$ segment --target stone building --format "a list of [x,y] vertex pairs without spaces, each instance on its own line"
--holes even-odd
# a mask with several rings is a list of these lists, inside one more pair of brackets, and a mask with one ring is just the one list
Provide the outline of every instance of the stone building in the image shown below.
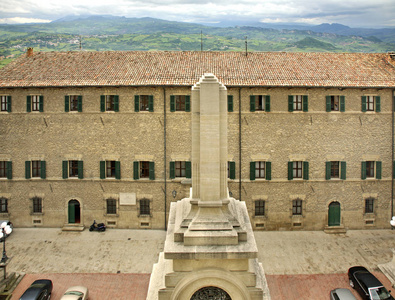
[[228,157],[229,191],[233,197],[246,202],[254,230],[317,230],[340,231],[347,229],[387,228],[393,212],[393,164],[395,60],[392,54],[330,53],[152,52],[34,52],[31,48],[28,53],[0,70],[0,219],[9,219],[18,227],[61,227],[65,229],[82,229],[96,220],[115,228],[166,228],[170,203],[189,196],[191,184],[191,87],[205,73],[212,73],[227,87],[228,113]]

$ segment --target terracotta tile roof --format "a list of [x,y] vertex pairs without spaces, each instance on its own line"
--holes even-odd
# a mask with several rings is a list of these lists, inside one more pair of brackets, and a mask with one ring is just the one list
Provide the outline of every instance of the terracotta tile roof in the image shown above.
[[247,57],[244,52],[219,52],[125,51],[81,52],[38,52],[29,57],[25,54],[0,70],[0,87],[95,86],[130,86],[153,85],[176,85],[191,86],[196,83],[204,73],[214,73],[225,86],[268,86],[337,87],[395,87],[395,59],[391,58],[389,54],[381,53],[368,54],[362,53],[296,53],[274,52],[250,52]]

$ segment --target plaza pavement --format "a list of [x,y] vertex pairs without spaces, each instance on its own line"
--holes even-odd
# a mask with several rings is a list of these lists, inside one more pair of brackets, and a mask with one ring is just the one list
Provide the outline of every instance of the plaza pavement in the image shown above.
[[[85,230],[81,232],[64,232],[56,228],[15,228],[11,236],[7,238],[6,245],[7,255],[13,257],[6,271],[26,274],[14,292],[12,299],[18,299],[23,292],[36,278],[51,278],[54,283],[53,300],[58,300],[68,286],[82,284],[90,287],[90,300],[135,299],[145,299],[152,265],[157,262],[159,253],[164,249],[165,231],[157,230],[144,230],[110,229],[102,233]],[[392,248],[395,248],[395,230],[350,230],[345,234],[326,234],[321,231],[292,231],[254,232],[259,252],[258,257],[264,268],[273,300],[308,299],[316,300],[329,299],[329,290],[338,287],[348,287],[347,272],[348,268],[355,265],[363,265],[372,271],[390,288],[390,283],[376,266],[392,260]]]

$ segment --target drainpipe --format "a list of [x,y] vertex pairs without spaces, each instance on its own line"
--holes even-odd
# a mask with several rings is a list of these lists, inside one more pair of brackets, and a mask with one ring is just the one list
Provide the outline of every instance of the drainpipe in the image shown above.
[[241,147],[242,143],[241,136],[241,130],[242,128],[241,123],[242,119],[241,114],[241,86],[239,89],[239,199],[241,202],[242,198],[242,194],[241,196],[242,188],[242,152]]
[[167,231],[167,174],[166,176],[167,172],[166,166],[167,168],[166,153],[167,155],[166,146],[166,90],[164,86],[163,89],[164,109],[164,191],[165,189],[164,194],[165,194],[164,199],[164,219],[165,225],[164,223],[165,231]]
[[392,135],[392,174],[391,185],[392,183],[391,190],[391,212],[390,221],[394,215],[394,199],[393,201],[394,193],[394,175],[395,177],[394,170],[394,123],[395,103],[395,89],[393,89],[392,92]]

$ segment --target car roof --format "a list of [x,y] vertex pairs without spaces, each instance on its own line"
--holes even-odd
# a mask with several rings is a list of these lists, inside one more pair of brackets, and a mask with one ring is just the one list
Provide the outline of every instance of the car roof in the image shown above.
[[362,282],[369,288],[372,287],[376,287],[383,286],[383,284],[372,274],[368,271],[359,270],[354,273],[354,275],[355,277]]
[[33,282],[31,286],[24,292],[20,299],[23,300],[37,299],[35,298],[42,292],[44,288],[49,288],[52,284],[51,280],[41,279]]
[[341,288],[337,288],[339,289],[332,290],[338,295],[341,300],[356,300],[355,296],[352,293],[349,289]]

